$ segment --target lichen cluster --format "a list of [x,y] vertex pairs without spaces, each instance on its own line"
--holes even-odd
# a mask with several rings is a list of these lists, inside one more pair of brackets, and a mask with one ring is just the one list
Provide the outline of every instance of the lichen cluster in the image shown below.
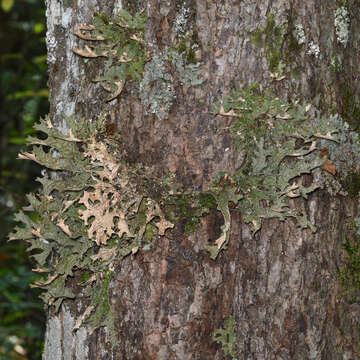
[[[313,181],[306,185],[302,176],[306,174],[313,175],[317,168],[329,176],[335,177],[337,171],[344,171],[347,166],[357,169],[360,163],[360,148],[358,136],[339,120],[339,116],[332,116],[322,115],[308,104],[288,103],[272,95],[260,94],[254,87],[247,90],[235,91],[225,98],[215,112],[222,116],[228,116],[234,119],[230,129],[232,133],[237,150],[245,154],[245,160],[239,171],[233,174],[227,174],[233,193],[233,201],[236,209],[242,212],[245,222],[251,224],[254,233],[260,229],[264,218],[277,218],[281,220],[292,217],[297,219],[300,228],[310,228],[316,232],[316,226],[310,222],[305,213],[291,208],[289,201],[295,198],[305,198],[320,186]],[[216,257],[222,246],[213,249],[212,257]]]
[[301,23],[297,24],[296,23],[295,30],[295,36],[299,45],[305,44],[306,40],[306,36],[304,30],[304,29]]
[[[224,173],[220,178],[220,182],[226,181],[228,185],[213,195],[217,200],[218,208],[223,214],[225,222],[222,228],[223,232],[217,241],[217,246],[207,247],[214,260],[229,240],[224,237],[229,229],[231,219],[228,205],[231,200],[233,210],[240,210],[244,216],[245,222],[252,224],[253,233],[261,228],[263,218],[278,218],[282,220],[291,217],[296,218],[300,227],[316,230],[315,224],[312,224],[305,214],[291,208],[289,200],[295,198],[305,198],[319,187],[324,188],[333,195],[345,194],[341,182],[350,172],[358,172],[360,167],[360,144],[358,136],[338,115],[322,115],[309,104],[288,103],[270,94],[260,94],[256,87],[250,87],[245,90],[234,91],[223,99],[220,105],[214,109],[216,114],[230,117],[234,119],[230,127],[236,148],[245,154],[245,159],[240,170],[234,174]],[[360,218],[355,218],[356,235],[344,243],[345,257],[344,266],[339,269],[340,280],[351,302],[358,302],[360,291]],[[224,328],[214,329],[213,340],[220,344],[225,355],[237,360],[241,350],[236,348],[237,338],[233,316],[225,319]],[[303,174],[310,174],[313,182],[307,186],[303,185]],[[225,188],[230,196],[226,196]]]
[[222,349],[225,357],[230,356],[234,360],[238,359],[239,353],[236,348],[236,343],[235,322],[233,318],[234,317],[230,317],[225,320],[224,325],[224,329],[221,328],[214,330],[213,336],[213,340],[221,344]]
[[[302,45],[306,44],[306,35],[302,24],[300,23],[299,23],[295,25],[294,30],[294,35],[297,41],[298,45],[302,46]],[[312,40],[308,43],[307,50],[307,54],[313,56],[317,59],[321,58],[321,51],[318,43],[313,40]]]
[[[220,236],[207,248],[213,260],[228,245],[231,229],[230,205],[236,211],[241,211],[245,222],[251,224],[254,233],[260,230],[264,218],[296,218],[300,227],[316,230],[305,214],[291,208],[289,201],[294,198],[305,198],[320,186],[315,180],[326,176],[335,178],[336,171],[345,171],[348,165],[355,171],[359,168],[359,138],[336,116],[322,116],[309,105],[289,103],[273,96],[260,94],[254,87],[244,91],[237,91],[224,98],[216,113],[234,118],[230,128],[235,144],[233,151],[240,151],[245,154],[245,161],[237,173],[223,173],[207,192],[188,194],[179,191],[176,196],[164,182],[164,189],[155,201],[150,191],[143,186],[144,178],[148,183],[149,177],[144,168],[130,166],[122,161],[117,149],[117,142],[104,135],[102,118],[95,122],[67,119],[69,133],[65,135],[55,128],[48,119],[36,125],[36,129],[46,134],[46,140],[30,139],[34,146],[32,153],[24,153],[19,157],[33,160],[51,170],[39,179],[43,187],[38,194],[28,196],[30,206],[16,216],[26,227],[18,227],[12,235],[12,239],[23,239],[31,243],[30,251],[36,251],[33,255],[39,265],[38,272],[50,273],[48,277],[36,285],[48,290],[42,295],[45,303],[59,307],[64,298],[76,297],[67,284],[79,269],[85,271],[90,275],[83,286],[85,294],[89,294],[95,288],[102,292],[104,275],[110,276],[117,261],[143,247],[147,248],[154,234],[163,236],[176,220],[188,214],[186,226],[195,230],[199,219],[215,207],[221,212],[224,218]],[[101,322],[104,304],[93,304],[86,313],[88,318],[101,319],[93,323],[94,327],[101,326]],[[165,218],[162,206],[173,211],[172,222]],[[301,177],[305,174],[313,175],[313,183],[305,185]],[[325,172],[323,177],[319,176],[319,171]]]
[[188,26],[189,19],[191,14],[191,10],[190,9],[187,5],[185,1],[181,6],[180,10],[177,15],[174,22],[174,28],[175,34],[179,37],[185,37],[189,27]]
[[[234,140],[233,152],[242,152],[244,160],[240,169],[234,173],[222,172],[207,191],[187,193],[167,181],[152,179],[150,170],[141,166],[131,166],[123,161],[116,138],[106,134],[103,116],[94,122],[71,118],[63,119],[69,131],[65,134],[56,128],[48,118],[34,127],[45,135],[40,139],[30,138],[34,150],[19,157],[37,162],[48,169],[39,180],[43,187],[36,193],[28,196],[30,205],[16,215],[16,220],[22,223],[11,235],[11,239],[21,239],[30,243],[29,250],[38,264],[37,271],[48,275],[35,285],[45,290],[42,297],[46,304],[58,310],[63,300],[80,296],[89,298],[89,304],[76,324],[74,331],[86,322],[93,329],[105,325],[109,328],[113,345],[115,344],[115,326],[109,298],[109,284],[116,265],[124,257],[150,248],[154,238],[163,236],[180,219],[184,221],[186,232],[196,231],[200,218],[216,207],[224,219],[219,237],[206,247],[213,260],[228,245],[231,229],[231,211],[240,211],[254,233],[260,230],[264,219],[277,218],[282,221],[291,218],[297,219],[298,226],[316,231],[316,227],[301,210],[296,210],[290,200],[297,198],[307,199],[308,195],[320,187],[330,186],[333,195],[343,192],[341,183],[349,174],[360,171],[360,146],[358,137],[337,115],[322,115],[309,104],[289,103],[269,93],[260,92],[255,86],[245,90],[233,91],[213,110],[216,115],[230,117],[232,121],[229,128]],[[95,79],[111,94],[107,101],[120,95],[126,81],[138,80],[139,97],[146,111],[163,120],[167,118],[176,99],[175,77],[185,88],[202,84],[198,71],[200,64],[189,58],[188,34],[176,22],[178,47],[160,49],[144,42],[145,14],[139,13],[134,16],[123,10],[113,19],[99,13],[95,16],[93,25],[81,25],[74,34],[89,43],[82,49],[74,48],[75,53],[86,58],[105,58],[103,74]],[[262,46],[269,41],[270,69],[281,75],[283,65],[280,59],[281,46],[287,30],[286,25],[276,26],[274,16],[270,14],[267,25],[253,34],[253,41]],[[225,322],[225,330],[220,329],[215,332],[214,339],[222,344],[225,354],[235,357],[235,336],[233,319]],[[299,23],[294,30],[299,45],[306,42],[304,29]],[[320,51],[317,45],[311,41],[308,53],[320,57]],[[335,24],[340,41],[344,44],[345,39],[339,21]],[[179,16],[189,20],[190,13],[183,7]],[[334,15],[342,17],[343,12]],[[73,289],[81,289],[76,294]]]
[[176,92],[174,86],[174,78],[171,71],[170,72],[167,68],[171,67],[177,71],[181,84],[186,85],[187,87],[199,85],[203,82],[198,76],[197,68],[198,68],[200,64],[186,64],[184,61],[182,55],[171,49],[167,48],[162,52],[156,51],[151,60],[146,64],[145,71],[142,81],[140,83],[140,97],[141,101],[148,113],[153,113],[161,120],[167,118],[173,104],[176,99]]
[[350,20],[348,11],[346,7],[344,6],[339,6],[334,12],[334,22],[335,30],[337,37],[337,41],[343,45],[345,47],[346,47],[348,42],[349,36],[349,30]]
[[[73,298],[77,296],[69,285],[75,281],[82,288],[82,296],[90,296],[92,301],[84,313],[82,320],[87,321],[93,329],[109,323],[110,316],[108,298],[108,288],[104,285],[110,278],[118,261],[130,254],[134,254],[143,246],[146,233],[151,228],[152,234],[163,236],[166,230],[173,227],[172,223],[166,220],[158,202],[153,199],[139,184],[139,178],[146,178],[145,170],[138,168],[132,168],[121,161],[115,145],[103,132],[103,121],[101,116],[98,121],[90,122],[68,118],[69,133],[65,135],[53,126],[49,119],[42,121],[34,127],[48,136],[44,140],[29,138],[30,142],[34,145],[32,153],[23,153],[19,157],[35,161],[49,169],[49,173],[38,179],[42,186],[37,193],[28,196],[29,206],[17,214],[16,220],[22,222],[24,226],[18,226],[9,239],[21,239],[31,243],[29,250],[38,265],[37,271],[48,275],[35,285],[47,291],[42,294],[42,298],[47,305],[54,305],[57,310],[65,298]],[[80,272],[87,273],[86,279],[80,280]]]
[[144,35],[144,29],[146,18],[146,13],[138,13],[134,16],[123,10],[113,19],[104,14],[95,14],[93,25],[82,25],[73,33],[80,38],[92,43],[92,45],[85,45],[84,49],[74,48],[73,51],[78,55],[87,58],[105,58],[104,65],[103,75],[98,76],[94,81],[99,82],[105,90],[112,94],[106,101],[114,99],[120,94],[127,80],[140,80],[144,71],[144,66],[148,56],[145,48]]
[[320,145],[327,148],[329,158],[330,158],[337,170],[341,179],[346,178],[349,174],[354,172],[358,173],[360,171],[359,150],[359,135],[354,131],[350,127],[338,114],[330,116],[331,122],[337,129],[337,142],[328,142],[324,140],[320,140]]
[[316,42],[312,41],[309,44],[307,53],[310,55],[311,55],[318,59],[321,55],[320,47],[319,46]]
[[[339,43],[346,47],[349,39],[349,35],[350,19],[348,9],[344,6],[339,6],[334,12],[334,23],[336,38]],[[302,45],[306,43],[306,35],[302,24],[300,23],[295,25],[294,30],[294,34],[298,44]],[[311,55],[318,59],[321,55],[319,44],[312,40],[308,45],[307,54]],[[334,64],[335,59],[334,57],[331,61],[333,67],[336,67],[335,62]]]
[[[187,51],[179,52],[174,49],[166,48],[162,51],[158,48],[145,43],[144,38],[144,29],[146,18],[145,13],[138,13],[134,16],[123,10],[113,19],[103,14],[96,14],[93,25],[81,25],[73,34],[93,45],[85,45],[84,49],[74,48],[73,51],[78,55],[88,58],[105,58],[103,75],[97,77],[94,81],[99,81],[103,88],[112,94],[106,101],[112,100],[121,94],[127,80],[137,80],[139,87],[139,93],[141,101],[147,113],[154,114],[161,120],[167,118],[176,97],[173,74],[175,70],[181,82],[188,87],[198,85],[202,83],[198,73],[199,63],[188,63],[185,59],[188,55]],[[190,15],[185,10],[184,15]]]

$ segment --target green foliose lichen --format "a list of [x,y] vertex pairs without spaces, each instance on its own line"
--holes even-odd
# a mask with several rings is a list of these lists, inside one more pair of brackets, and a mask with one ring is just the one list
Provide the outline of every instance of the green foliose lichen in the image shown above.
[[276,218],[283,220],[291,217],[296,218],[300,227],[316,230],[315,224],[311,223],[305,214],[291,208],[289,201],[294,198],[302,198],[307,199],[308,195],[321,186],[314,177],[312,184],[305,185],[302,176],[306,174],[314,175],[315,170],[327,172],[327,176],[335,177],[336,171],[346,174],[347,169],[357,169],[360,164],[360,147],[357,135],[335,115],[322,115],[309,104],[289,103],[270,94],[261,94],[254,86],[246,90],[235,91],[225,98],[215,112],[220,115],[232,117],[233,121],[230,130],[233,136],[236,149],[233,151],[240,151],[245,154],[245,160],[239,171],[228,175],[238,196],[236,209],[242,212],[245,222],[252,224],[253,233],[261,228],[263,219],[270,218]]
[[[236,173],[223,172],[211,188],[204,192],[174,193],[165,183],[160,192],[154,189],[146,168],[133,167],[122,161],[115,142],[104,134],[104,120],[87,121],[71,118],[65,120],[70,131],[65,134],[54,127],[49,119],[41,121],[35,128],[47,135],[45,139],[30,138],[34,150],[19,157],[38,162],[50,170],[39,181],[43,186],[37,193],[28,195],[29,205],[16,215],[16,220],[22,223],[11,235],[11,239],[21,239],[30,243],[29,250],[38,265],[37,271],[48,275],[35,285],[46,290],[42,296],[44,302],[58,310],[63,300],[77,297],[76,285],[80,287],[82,295],[90,297],[90,304],[76,325],[75,330],[85,322],[93,329],[103,326],[110,328],[112,344],[116,341],[114,315],[110,303],[109,285],[117,262],[140,249],[149,250],[155,237],[164,236],[166,230],[173,227],[173,222],[182,220],[187,233],[196,231],[201,218],[215,207],[224,218],[220,236],[207,248],[213,260],[228,245],[231,229],[231,211],[241,211],[245,222],[251,224],[254,233],[261,229],[263,220],[269,218],[287,219],[295,218],[301,228],[316,229],[305,214],[290,207],[290,199],[305,198],[323,184],[319,172],[325,172],[337,182],[360,170],[360,148],[357,135],[336,116],[322,115],[308,104],[289,103],[269,93],[260,93],[254,86],[246,90],[236,91],[225,97],[214,113],[229,117],[233,119],[230,129],[235,145],[233,151],[244,153],[244,163]],[[96,79],[111,93],[110,100],[119,95],[126,80],[139,80],[140,100],[147,111],[162,119],[167,117],[176,98],[174,82],[176,76],[181,84],[188,87],[201,84],[198,73],[199,64],[186,60],[186,53],[167,48],[162,51],[147,46],[143,38],[146,16],[140,13],[133,16],[123,10],[114,20],[99,14],[95,16],[94,25],[80,27],[74,34],[94,45],[87,45],[84,50],[74,49],[77,54],[91,58],[105,58],[104,75]],[[285,30],[276,26],[273,16],[269,16],[267,27],[254,34],[254,42],[261,44],[275,38],[276,44],[269,47],[270,70],[281,69],[280,46]],[[214,339],[222,343],[225,355],[235,356],[234,320],[230,319],[225,324],[226,330],[215,330]],[[313,175],[312,183],[306,185],[302,178],[306,174]],[[354,253],[355,247],[347,247]]]
[[89,43],[83,49],[75,48],[72,50],[80,56],[87,58],[103,58],[107,59],[103,63],[104,68],[103,75],[97,77],[94,81],[99,82],[105,90],[111,93],[107,101],[112,100],[120,94],[127,80],[140,80],[144,71],[145,62],[148,60],[149,56],[145,46],[144,37],[144,28],[146,20],[146,13],[137,13],[133,16],[128,12],[122,9],[114,19],[104,14],[95,14],[93,25],[82,25],[73,33]]
[[209,190],[209,193],[212,194],[217,204],[217,208],[221,213],[224,219],[224,223],[221,227],[221,234],[215,241],[215,245],[208,245],[206,248],[210,253],[212,259],[216,259],[220,251],[226,248],[230,238],[231,224],[231,216],[229,206],[230,202],[236,206],[241,198],[242,200],[242,196],[239,192],[237,188],[231,184],[227,183],[222,186],[213,188]]
[[63,119],[69,131],[65,134],[53,126],[49,118],[42,121],[34,127],[45,134],[40,138],[28,138],[33,147],[31,152],[22,153],[19,157],[37,162],[48,169],[41,178],[36,179],[43,185],[37,193],[28,195],[29,205],[16,215],[16,219],[20,224],[10,236],[10,240],[20,239],[27,241],[31,245],[28,249],[37,264],[35,271],[46,274],[44,278],[33,285],[45,290],[41,296],[46,305],[55,307],[55,311],[59,310],[63,300],[76,298],[80,293],[82,297],[89,297],[90,303],[76,323],[74,331],[86,323],[93,330],[103,325],[108,328],[112,345],[116,346],[115,322],[115,314],[110,305],[109,285],[116,266],[125,256],[136,253],[141,249],[150,251],[154,239],[165,235],[166,230],[173,227],[173,221],[184,221],[186,232],[196,231],[200,218],[208,214],[209,210],[218,207],[223,214],[226,221],[219,244],[218,252],[224,248],[228,240],[230,225],[229,200],[235,201],[233,189],[225,187],[214,188],[210,191],[203,193],[186,193],[172,189],[172,177],[163,181],[153,179],[150,170],[143,166],[131,166],[123,161],[119,153],[117,139],[107,136],[104,117],[100,116],[97,121],[86,121],[72,117]]
[[20,158],[33,160],[46,167],[43,177],[37,179],[42,186],[37,193],[28,195],[29,205],[16,215],[16,219],[20,224],[10,236],[10,240],[20,239],[27,241],[31,245],[28,249],[37,264],[35,271],[46,274],[44,278],[33,285],[45,290],[41,297],[47,306],[54,306],[57,312],[64,299],[75,299],[80,293],[82,297],[89,297],[90,303],[76,323],[74,331],[86,323],[93,330],[101,326],[108,327],[112,345],[116,346],[115,314],[110,305],[109,285],[116,266],[125,256],[136,253],[141,249],[150,251],[154,239],[165,235],[166,230],[174,227],[173,222],[184,221],[186,232],[196,231],[201,217],[206,216],[210,209],[218,208],[224,215],[225,223],[222,235],[217,242],[218,248],[211,253],[217,253],[225,247],[229,237],[230,223],[229,201],[236,201],[234,190],[225,186],[214,188],[207,192],[186,193],[172,189],[172,177],[163,181],[153,179],[150,170],[143,166],[131,166],[123,161],[117,149],[118,145],[116,138],[106,135],[105,118],[101,116],[95,121],[86,121],[72,117],[63,119],[69,131],[65,134],[53,126],[49,118],[42,121],[34,127],[46,135],[41,139],[33,138],[28,139],[33,146],[32,151],[20,154]]
[[144,30],[146,19],[145,13],[137,13],[133,16],[123,9],[113,20],[105,14],[95,14],[93,25],[82,25],[73,33],[89,43],[82,49],[74,48],[73,51],[80,56],[88,58],[104,58],[103,67],[103,75],[97,77],[94,81],[99,81],[103,88],[112,94],[106,101],[112,100],[121,94],[126,82],[130,80],[137,80],[139,85],[139,95],[147,113],[154,114],[161,120],[166,119],[176,98],[174,72],[181,84],[188,87],[200,85],[203,81],[199,76],[200,63],[195,60],[195,52],[198,47],[197,43],[182,51],[166,47],[162,52],[156,45],[148,44],[144,41]]
[[144,188],[137,186],[139,177],[147,178],[146,169],[133,168],[122,161],[117,151],[116,143],[104,134],[104,121],[101,116],[96,122],[67,118],[68,133],[64,134],[54,127],[49,119],[43,120],[34,127],[47,135],[45,139],[30,138],[34,151],[21,154],[21,158],[33,160],[51,170],[38,180],[42,186],[37,193],[28,195],[29,205],[16,215],[16,220],[22,223],[11,235],[9,239],[21,239],[31,243],[28,249],[39,266],[35,271],[47,274],[45,278],[34,285],[46,290],[41,297],[48,306],[54,305],[56,312],[64,299],[77,297],[73,279],[78,279],[77,284],[83,291],[83,295],[91,297],[91,303],[85,311],[77,328],[84,322],[88,323],[92,329],[105,325],[110,325],[111,315],[108,298],[108,285],[116,264],[127,255],[134,254],[147,242],[151,241],[149,230],[151,225],[151,235],[161,236],[174,225],[166,219],[159,204]]
[[232,316],[225,320],[224,329],[219,328],[219,329],[214,330],[213,336],[213,340],[221,344],[222,349],[225,357],[230,356],[233,360],[237,360],[239,351],[237,349],[236,343],[235,322]]

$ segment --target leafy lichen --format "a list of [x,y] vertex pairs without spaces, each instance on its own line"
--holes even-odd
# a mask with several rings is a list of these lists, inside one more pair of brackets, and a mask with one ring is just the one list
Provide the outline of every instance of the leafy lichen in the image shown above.
[[[199,85],[204,81],[199,78],[198,69],[200,65],[196,60],[195,52],[199,46],[195,43],[188,49],[178,50],[166,47],[162,52],[155,46],[144,41],[144,30],[146,18],[145,13],[137,13],[133,16],[124,9],[113,19],[103,14],[96,14],[93,25],[82,25],[74,32],[78,37],[92,43],[92,45],[85,45],[84,49],[74,48],[73,51],[80,56],[88,58],[105,58],[104,65],[104,75],[96,77],[95,81],[99,81],[103,88],[112,94],[106,101],[110,101],[120,95],[127,80],[137,80],[139,84],[139,92],[141,101],[148,113],[154,114],[161,120],[166,119],[176,98],[173,73],[177,73],[180,83],[188,87]],[[187,33],[183,36],[190,37]]]
[[205,248],[210,252],[212,259],[216,259],[220,251],[226,248],[230,238],[231,222],[231,216],[229,208],[229,203],[232,202],[235,206],[242,197],[239,193],[237,188],[232,185],[234,184],[224,184],[224,186],[218,187],[209,191],[214,197],[217,204],[217,208],[222,214],[224,219],[224,223],[221,227],[221,233],[219,237],[215,240],[215,245],[209,245]]
[[[308,195],[319,187],[316,172],[326,172],[328,176],[334,177],[337,171],[347,175],[347,169],[358,172],[360,148],[357,135],[341,122],[338,116],[322,116],[308,104],[288,103],[269,94],[261,94],[254,87],[247,90],[236,91],[224,98],[216,113],[234,118],[230,129],[236,146],[234,150],[245,153],[244,162],[240,170],[233,174],[223,173],[213,187],[202,193],[174,192],[168,188],[171,181],[157,181],[163,185],[163,190],[153,192],[150,179],[146,168],[130,166],[122,161],[116,147],[116,141],[104,136],[105,130],[103,119],[88,122],[67,118],[68,133],[64,134],[53,126],[49,119],[41,121],[35,128],[47,135],[45,139],[30,138],[34,151],[21,154],[20,158],[31,159],[51,170],[38,180],[43,186],[36,195],[30,194],[28,198],[30,205],[17,214],[16,220],[22,223],[11,236],[12,239],[23,239],[31,244],[29,250],[38,264],[36,271],[49,275],[35,285],[47,290],[42,296],[45,303],[59,309],[63,300],[77,296],[69,284],[79,271],[85,273],[77,284],[84,289],[83,294],[91,297],[92,301],[77,325],[77,329],[84,321],[94,328],[104,325],[114,329],[113,317],[109,301],[108,284],[117,261],[130,254],[135,254],[140,248],[147,249],[153,236],[163,236],[166,230],[173,227],[173,223],[165,217],[163,208],[169,209],[174,203],[176,210],[170,220],[185,219],[185,231],[196,231],[199,219],[215,207],[220,211],[224,219],[220,236],[207,249],[213,259],[228,245],[231,228],[231,216],[230,207],[243,213],[245,222],[251,224],[254,232],[260,230],[264,218],[277,218],[284,220],[290,217],[296,218],[300,227],[315,230],[315,225],[308,220],[306,215],[290,207],[290,199],[301,197],[306,199]],[[303,174],[314,175],[312,184],[305,186],[302,181]]]
[[235,322],[232,316],[225,320],[224,327],[226,328],[222,329],[220,328],[215,330],[213,334],[213,340],[221,344],[221,347],[223,351],[225,356],[231,356],[232,359],[235,360],[239,357],[238,352],[236,348],[236,339],[235,326]]
[[[64,135],[52,125],[49,119],[42,121],[35,127],[47,135],[47,139],[30,138],[34,152],[23,154],[19,157],[33,160],[50,169],[50,176],[46,174],[38,180],[43,186],[36,194],[30,194],[28,198],[30,205],[16,215],[16,219],[23,224],[17,227],[10,238],[26,240],[32,245],[28,248],[38,265],[37,272],[49,274],[35,285],[47,291],[41,297],[48,306],[54,305],[57,311],[64,299],[77,297],[68,282],[79,272],[84,271],[86,275],[82,276],[78,285],[83,288],[84,296],[90,296],[92,300],[77,328],[84,322],[88,322],[93,329],[109,323],[111,316],[108,299],[108,284],[117,262],[129,254],[135,254],[143,244],[146,231],[151,223],[153,235],[163,236],[166,230],[173,227],[172,223],[166,220],[158,202],[137,185],[137,178],[148,176],[138,168],[132,168],[120,160],[114,143],[104,136],[104,120],[100,117],[97,122],[77,121],[71,118],[67,119],[69,130],[68,134]],[[148,233],[146,241],[150,241]]]
[[[10,240],[21,239],[30,243],[28,250],[39,266],[34,270],[48,275],[42,280],[33,285],[45,290],[41,297],[47,306],[54,306],[57,312],[64,299],[73,299],[79,296],[90,298],[90,303],[76,323],[74,330],[78,329],[84,324],[88,324],[92,330],[105,325],[110,331],[110,338],[112,345],[116,345],[116,340],[114,320],[115,316],[110,304],[109,284],[117,263],[126,256],[137,253],[140,249],[149,250],[154,239],[165,234],[166,230],[175,226],[164,215],[165,209],[173,221],[185,220],[185,231],[196,231],[200,218],[206,215],[210,209],[218,207],[227,221],[223,234],[227,238],[220,243],[219,248],[223,249],[228,240],[230,215],[228,208],[228,200],[234,200],[232,196],[226,196],[225,190],[219,188],[211,192],[195,193],[173,192],[171,177],[166,181],[153,180],[145,167],[139,166],[132,167],[121,160],[121,156],[117,153],[117,141],[106,134],[103,116],[95,121],[87,121],[65,118],[69,132],[64,134],[52,125],[50,119],[43,120],[34,127],[46,135],[46,139],[28,138],[33,145],[32,152],[21,153],[20,158],[33,160],[50,170],[37,180],[43,185],[37,193],[28,195],[29,205],[16,215],[16,220],[21,223],[10,236]],[[157,189],[155,195],[151,183],[157,181]],[[171,207],[175,207],[173,217],[170,212]]]
[[[112,139],[104,136],[104,122],[101,116],[98,121],[84,121],[67,118],[68,133],[64,134],[53,126],[49,119],[43,120],[35,128],[47,135],[45,139],[30,138],[30,142],[34,145],[32,153],[24,153],[19,157],[35,161],[49,169],[39,181],[43,185],[38,193],[27,196],[30,205],[17,214],[16,220],[23,224],[17,227],[10,238],[29,241],[32,254],[38,265],[37,271],[48,275],[35,285],[46,290],[42,296],[45,303],[58,309],[64,299],[77,297],[74,286],[80,286],[82,295],[92,299],[75,327],[75,331],[85,322],[93,329],[106,325],[110,329],[112,343],[116,344],[114,318],[109,299],[109,286],[114,269],[119,260],[142,249],[149,249],[154,237],[163,236],[175,221],[183,220],[186,233],[196,231],[200,218],[216,207],[224,219],[220,236],[207,248],[213,260],[228,245],[231,229],[231,209],[242,212],[246,223],[251,224],[253,232],[259,231],[265,218],[296,218],[301,228],[317,229],[304,214],[290,207],[290,199],[305,198],[320,186],[328,185],[330,181],[323,181],[323,173],[333,182],[334,194],[341,191],[340,182],[359,170],[360,148],[357,135],[336,116],[323,116],[308,104],[289,103],[270,94],[260,94],[253,87],[245,91],[237,91],[224,98],[216,114],[234,119],[230,128],[236,147],[233,151],[244,152],[244,163],[237,173],[221,173],[213,187],[202,193],[175,193],[166,186],[156,195],[147,184],[152,183],[145,168],[131,166],[123,162]],[[166,119],[176,98],[174,74],[178,76],[181,84],[187,87],[202,84],[198,71],[200,64],[189,59],[189,48],[186,42],[186,35],[178,28],[180,44],[177,50],[166,47],[163,51],[145,44],[143,36],[146,15],[139,13],[134,16],[122,10],[115,19],[99,14],[95,16],[94,25],[82,25],[74,34],[94,45],[74,50],[78,55],[91,58],[105,58],[104,74],[96,79],[111,95],[108,101],[119,95],[126,81],[135,79],[139,81],[140,99],[146,110],[161,119]],[[274,16],[270,13],[266,27],[253,33],[253,42],[267,47],[270,70],[282,70],[281,49],[287,28],[276,25]],[[222,343],[225,355],[235,356],[235,336],[233,319],[225,321],[226,330],[215,330],[214,339]],[[304,185],[303,174],[313,175],[313,183]],[[298,27],[298,35],[304,38]],[[79,280],[75,285],[74,278]]]
[[253,88],[234,92],[223,100],[216,113],[223,116],[228,116],[234,118],[231,130],[237,150],[246,154],[244,162],[239,171],[233,174],[228,174],[239,197],[236,208],[243,213],[245,222],[251,224],[254,232],[258,231],[261,227],[264,218],[278,218],[282,220],[291,217],[296,218],[300,227],[316,230],[315,224],[310,223],[305,214],[290,208],[289,200],[295,198],[305,198],[320,186],[315,182],[307,186],[303,184],[302,175],[307,174],[314,175],[316,169],[326,172],[327,176],[334,177],[337,171],[346,175],[347,169],[356,169],[360,164],[360,147],[357,135],[336,116],[329,115],[322,115],[308,104],[288,103],[272,95],[260,94]]
[[82,25],[75,31],[75,35],[82,39],[92,43],[92,45],[85,45],[84,49],[74,48],[73,51],[80,56],[88,58],[105,58],[104,65],[104,74],[96,78],[95,81],[99,81],[103,88],[112,94],[106,101],[112,100],[120,94],[127,80],[140,80],[144,71],[144,65],[148,58],[145,46],[144,37],[144,29],[146,18],[146,13],[138,13],[134,16],[122,9],[117,16],[113,19],[103,14],[95,14],[93,25]]

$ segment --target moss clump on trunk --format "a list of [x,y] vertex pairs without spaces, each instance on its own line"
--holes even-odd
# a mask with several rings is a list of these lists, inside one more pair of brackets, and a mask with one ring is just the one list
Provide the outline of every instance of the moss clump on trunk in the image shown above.
[[267,21],[265,26],[254,31],[252,35],[252,42],[257,46],[264,48],[266,56],[269,62],[269,70],[273,72],[279,70],[279,66],[281,62],[282,56],[283,45],[287,31],[287,24],[277,25],[276,23],[274,14],[270,13],[267,17]]
[[360,302],[360,219],[358,216],[354,221],[351,231],[356,232],[352,237],[348,237],[347,241],[343,244],[344,252],[345,250],[344,266],[339,269],[339,275],[341,283],[345,289],[344,295],[348,296],[351,303]]

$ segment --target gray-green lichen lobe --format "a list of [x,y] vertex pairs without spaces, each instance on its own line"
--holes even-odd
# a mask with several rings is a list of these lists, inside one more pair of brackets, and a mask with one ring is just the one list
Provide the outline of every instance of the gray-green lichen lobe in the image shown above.
[[[92,330],[105,325],[113,329],[112,315],[109,298],[109,284],[116,264],[125,256],[136,253],[140,248],[149,223],[154,220],[153,234],[164,236],[166,230],[174,226],[164,218],[160,206],[150,195],[134,195],[148,189],[136,187],[141,182],[133,180],[138,176],[143,176],[141,168],[130,170],[120,159],[113,142],[105,140],[105,127],[101,120],[87,123],[78,119],[67,118],[68,133],[64,134],[52,125],[49,119],[43,121],[35,127],[48,135],[43,141],[35,138],[28,139],[34,144],[33,153],[24,153],[22,157],[36,161],[60,176],[50,176],[46,174],[38,180],[43,185],[36,195],[32,194],[28,195],[30,205],[17,215],[16,219],[26,226],[17,228],[10,238],[27,240],[32,244],[29,248],[38,266],[37,270],[48,275],[34,285],[46,290],[41,297],[49,307],[54,307],[56,313],[65,299],[75,299],[81,288],[84,297],[92,299],[76,329],[87,322]],[[81,271],[86,271],[88,279],[84,281],[79,279]],[[112,330],[112,345],[115,345],[114,335]],[[147,242],[152,241],[151,237],[147,236]],[[120,195],[121,189],[126,192]],[[50,149],[44,151],[45,146]],[[128,192],[135,191],[133,195]],[[68,176],[63,176],[65,171]]]
[[[287,104],[278,98],[259,95],[257,88],[244,91],[238,91],[224,99],[218,111],[219,115],[234,117],[231,129],[236,144],[240,151],[246,152],[246,160],[239,171],[231,176],[239,190],[242,197],[238,206],[244,215],[245,222],[252,223],[254,228],[255,232],[261,227],[262,218],[273,217],[279,217],[282,221],[287,217],[296,217],[301,227],[310,227],[314,232],[315,226],[306,218],[305,214],[297,213],[290,209],[288,199],[301,196],[305,198],[319,186],[316,182],[305,187],[299,177],[305,174],[311,174],[316,169],[321,167],[330,172],[334,164],[329,162],[319,150],[328,147],[333,149],[331,157],[337,170],[346,176],[346,170],[342,171],[340,156],[336,157],[336,152],[343,153],[342,146],[348,146],[352,137],[353,148],[347,152],[353,163],[360,164],[358,136],[344,125],[337,116],[327,116],[321,115],[316,111],[311,111],[311,105]],[[331,175],[335,175],[335,169]],[[264,202],[261,206],[260,201]]]
[[[112,94],[106,101],[112,100],[120,95],[127,80],[138,80],[140,97],[147,112],[155,114],[161,121],[167,118],[173,103],[177,97],[174,85],[175,80],[188,87],[199,85],[204,81],[198,78],[199,74],[197,70],[200,65],[196,60],[195,52],[199,48],[196,43],[192,44],[190,49],[175,49],[166,47],[162,50],[156,45],[144,42],[144,32],[146,16],[144,12],[138,12],[134,16],[122,9],[113,20],[105,14],[97,14],[94,18],[93,26],[79,26],[75,33],[80,39],[92,41],[96,46],[91,47],[87,46],[83,49],[75,47],[73,52],[85,58],[100,58],[105,57],[103,75],[98,75],[93,79],[102,85],[105,90]],[[189,37],[189,33],[183,34],[178,30],[180,38]],[[175,70],[177,74],[177,81],[172,75]]]

